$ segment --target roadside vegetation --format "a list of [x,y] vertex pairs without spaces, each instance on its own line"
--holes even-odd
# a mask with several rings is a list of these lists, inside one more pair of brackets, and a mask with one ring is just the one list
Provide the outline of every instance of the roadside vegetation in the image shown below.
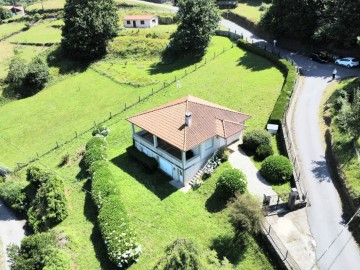
[[359,99],[360,79],[347,79],[339,84],[326,102],[324,110],[326,120],[329,125],[329,129],[332,136],[332,149],[336,157],[344,177],[345,185],[354,200],[360,199],[360,161],[359,150],[360,146],[359,139],[359,123],[357,119],[358,115]]

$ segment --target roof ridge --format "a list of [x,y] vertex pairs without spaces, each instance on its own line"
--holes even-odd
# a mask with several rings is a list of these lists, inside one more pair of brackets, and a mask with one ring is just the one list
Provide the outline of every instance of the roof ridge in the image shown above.
[[[187,129],[186,122],[185,120],[184,134],[183,149],[181,150],[185,151],[186,147],[186,145],[187,139],[186,141]],[[184,101],[186,102],[185,109],[184,118],[185,116],[185,115],[188,110],[188,96],[187,99]]]
[[166,104],[161,105],[156,108],[151,109],[147,111],[134,115],[127,118],[126,119],[126,120],[131,118],[134,117],[135,117],[146,114],[167,108],[180,104],[184,102],[183,98],[179,98],[179,99],[171,102],[167,102],[171,104],[166,105]]

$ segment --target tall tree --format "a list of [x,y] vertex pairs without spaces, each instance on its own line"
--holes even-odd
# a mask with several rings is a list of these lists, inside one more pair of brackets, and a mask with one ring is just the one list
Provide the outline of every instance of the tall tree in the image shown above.
[[64,22],[65,24],[62,30],[62,46],[66,54],[71,58],[86,60],[90,60],[106,54],[106,47],[109,40],[116,36],[118,19],[116,7],[113,0],[67,0],[64,9]]
[[358,1],[340,0],[329,0],[324,2],[324,7],[321,13],[321,18],[320,22],[319,27],[315,33],[314,36],[316,40],[331,47],[343,47],[348,48],[353,46],[357,44],[357,39],[360,34],[360,5]]
[[211,37],[218,25],[220,18],[218,9],[216,6],[214,1],[204,0],[179,0],[178,3],[179,10],[177,15],[178,25],[177,31],[172,34],[171,44],[175,47],[176,50],[184,54],[203,55],[210,42]]
[[322,4],[319,0],[274,0],[272,5],[262,19],[260,23],[266,29],[271,32],[280,37],[285,37],[306,40],[312,36],[316,28],[319,14],[318,11]]

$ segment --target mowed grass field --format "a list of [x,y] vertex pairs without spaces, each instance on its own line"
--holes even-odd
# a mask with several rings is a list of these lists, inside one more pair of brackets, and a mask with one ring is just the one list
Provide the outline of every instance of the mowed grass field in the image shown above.
[[65,2],[65,0],[46,0],[44,1],[40,1],[31,5],[30,4],[27,8],[28,11],[38,10],[42,10],[44,7],[44,10],[63,9]]
[[263,5],[268,8],[269,4],[265,4],[262,0],[246,0],[238,3],[238,6],[234,9],[230,11],[234,13],[242,16],[255,23],[257,23],[260,21],[261,17],[265,12],[266,11],[260,11],[260,6]]
[[[136,87],[126,84],[120,84],[100,74],[90,68],[86,71],[70,77],[50,86],[33,97],[12,102],[0,107],[0,131],[3,137],[11,141],[16,145],[24,149],[33,157],[44,152],[65,140],[70,139],[75,135],[75,131],[80,132],[89,128],[96,122],[103,120],[109,116],[110,112],[115,113],[121,111],[126,103],[131,104],[137,101],[140,96],[144,96],[150,93],[152,86]],[[154,96],[153,100],[144,102],[142,108],[148,109],[174,99],[190,94],[252,115],[251,119],[246,123],[250,128],[264,126],[279,94],[283,81],[283,75],[267,60],[234,47],[182,79],[180,89],[174,84]],[[168,67],[152,65],[132,67],[131,72],[135,77],[137,69],[141,77],[147,77],[151,80],[159,81],[172,79],[185,73],[185,69],[189,73],[195,69],[194,65],[180,67],[176,64]],[[208,60],[213,56],[213,52],[218,53],[222,52],[223,48],[231,48],[231,43],[228,39],[220,37],[214,37],[207,56]],[[17,162],[25,162],[23,155],[1,154],[0,160],[2,164],[13,168]],[[0,141],[0,148],[7,148],[7,143]]]
[[[21,22],[17,23],[5,23],[0,25],[0,39],[5,37],[15,32],[20,30],[25,27],[25,23],[24,22]],[[3,54],[2,52],[1,54]]]
[[29,30],[25,31],[13,36],[8,39],[9,42],[30,43],[51,43],[60,42],[61,38],[61,27],[63,23],[60,19],[55,21],[49,21],[41,22],[40,24],[32,26]]

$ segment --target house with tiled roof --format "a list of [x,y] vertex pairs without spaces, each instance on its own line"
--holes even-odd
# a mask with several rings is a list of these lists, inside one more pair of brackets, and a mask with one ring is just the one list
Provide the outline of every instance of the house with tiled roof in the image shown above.
[[125,28],[151,28],[157,26],[159,20],[157,16],[151,15],[128,15],[123,17],[123,24]]
[[221,106],[192,96],[187,96],[165,104],[126,119],[131,123],[134,146],[140,151],[151,157],[156,158],[159,164],[159,168],[175,180],[181,182],[181,186],[186,186],[214,153],[218,149],[226,146],[242,138],[243,131],[245,127],[245,122],[250,116]]

